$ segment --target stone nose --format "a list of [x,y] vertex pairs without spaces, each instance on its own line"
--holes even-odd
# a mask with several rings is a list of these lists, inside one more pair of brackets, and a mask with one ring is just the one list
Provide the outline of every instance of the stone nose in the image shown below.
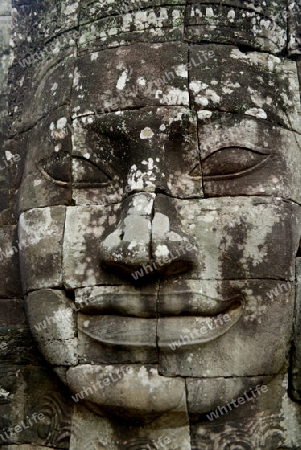
[[143,192],[135,194],[124,200],[119,220],[115,228],[104,240],[100,245],[100,263],[109,270],[135,278],[136,270],[140,274],[137,278],[143,277],[145,281],[150,277],[166,274],[168,275],[182,272],[191,268],[196,258],[196,247],[175,222],[175,211],[171,206],[167,207],[166,202],[172,200],[160,194]]

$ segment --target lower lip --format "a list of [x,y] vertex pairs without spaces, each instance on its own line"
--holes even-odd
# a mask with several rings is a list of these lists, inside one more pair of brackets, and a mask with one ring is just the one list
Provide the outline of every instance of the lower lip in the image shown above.
[[175,341],[183,340],[180,346],[181,350],[189,347],[204,344],[216,339],[224,334],[237,323],[242,314],[242,309],[241,305],[237,305],[214,317],[210,316],[204,317],[200,316],[196,317],[189,316],[167,317],[156,319],[147,319],[109,315],[95,316],[80,315],[80,322],[79,327],[84,334],[103,345],[123,347],[129,350],[142,348],[148,350],[157,348],[163,351],[171,351]]

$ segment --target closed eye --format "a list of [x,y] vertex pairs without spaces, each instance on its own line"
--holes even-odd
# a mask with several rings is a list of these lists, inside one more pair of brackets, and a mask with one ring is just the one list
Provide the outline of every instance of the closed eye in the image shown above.
[[204,159],[202,162],[202,170],[204,181],[228,179],[239,177],[252,172],[267,162],[271,155],[269,154],[265,154],[243,147],[236,147],[225,147],[218,150]]
[[81,188],[91,187],[93,188],[106,186],[112,179],[112,176],[106,168],[102,167],[102,163],[99,161],[96,163],[80,156],[72,156],[67,153],[59,153],[50,158],[43,160],[38,163],[38,168],[45,178],[57,185],[65,187],[71,186]]

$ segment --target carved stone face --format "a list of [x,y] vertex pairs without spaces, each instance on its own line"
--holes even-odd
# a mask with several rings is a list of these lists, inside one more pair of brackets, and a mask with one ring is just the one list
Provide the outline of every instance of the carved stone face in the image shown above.
[[215,399],[211,391],[222,392],[227,376],[237,380],[226,385],[225,403],[262,380],[264,375],[274,376],[287,368],[294,304],[294,262],[300,236],[300,175],[294,169],[301,164],[298,112],[297,76],[295,64],[266,54],[244,54],[230,46],[221,45],[195,46],[188,52],[187,44],[144,44],[88,54],[78,58],[71,99],[72,120],[68,119],[66,108],[56,109],[31,130],[30,146],[19,200],[22,280],[25,293],[30,327],[43,353],[74,393],[88,390],[83,396],[92,409],[137,417],[154,416],[170,411],[185,412],[200,414],[212,410]]

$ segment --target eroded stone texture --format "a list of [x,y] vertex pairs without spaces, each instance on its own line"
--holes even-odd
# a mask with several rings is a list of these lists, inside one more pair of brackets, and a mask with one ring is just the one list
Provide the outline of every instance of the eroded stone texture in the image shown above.
[[[133,436],[131,427],[119,420],[118,428],[114,428],[110,422],[106,418],[95,415],[85,408],[78,404],[75,408],[72,426],[72,433],[70,447],[71,450],[76,450],[80,448],[92,449],[95,445],[99,450],[106,450],[108,447],[111,450],[129,450],[145,448],[147,449],[166,448],[173,450],[191,450],[190,441],[190,433],[188,421],[186,415],[168,413],[163,416],[135,429],[135,436]],[[171,427],[167,424],[172,423]]]
[[[197,246],[197,254],[202,256],[197,258],[197,265],[193,273],[193,278],[196,276],[202,279],[213,279],[264,278],[292,280],[295,272],[294,260],[298,245],[300,218],[299,207],[276,198],[257,197],[235,197],[235,202],[229,197],[212,198],[200,200],[173,200],[179,215],[182,228],[188,231]],[[283,236],[290,236],[289,243],[283,240]],[[277,256],[281,246],[281,259]],[[269,265],[268,261],[273,261],[273,266]]]
[[92,286],[96,284],[122,284],[120,280],[112,275],[108,275],[100,268],[99,251],[99,245],[110,222],[112,216],[111,223],[115,223],[114,206],[105,210],[102,206],[82,206],[78,207],[67,208],[64,240],[63,249],[63,265],[64,285],[72,289],[84,286]]
[[301,259],[296,257],[296,315],[294,323],[294,345],[292,357],[292,394],[295,399],[299,401],[301,400],[301,350],[300,346],[301,328],[301,309],[300,294],[301,272]]
[[[55,207],[33,209],[26,211],[20,216],[19,225],[19,242],[23,242],[20,250],[21,270],[22,283],[24,293],[29,290],[54,287],[62,287],[63,280],[62,255],[62,248],[64,228],[65,222],[66,208],[62,206],[53,206]],[[32,271],[33,266],[36,269]]]
[[[20,299],[13,299],[1,299],[0,302],[1,317],[0,322],[0,351],[1,365],[6,367],[10,364],[31,364],[35,363],[34,350],[34,343],[27,322],[25,314],[23,301]],[[2,399],[6,400],[5,390],[4,388]]]
[[0,261],[1,273],[2,275],[0,279],[0,297],[4,298],[9,297],[18,297],[20,294],[19,265],[19,254],[20,250],[19,241],[17,235],[16,226],[7,225],[0,228]]
[[[160,358],[159,372],[167,376],[219,377],[224,376],[251,376],[276,374],[288,366],[288,356],[293,329],[292,322],[294,311],[294,283],[287,283],[281,288],[281,282],[264,280],[224,281],[209,281],[190,284],[189,289],[183,289],[183,284],[179,286],[180,290],[179,295],[182,301],[176,312],[188,312],[192,319],[183,316],[177,323],[175,318],[166,317],[159,318],[158,331],[159,360]],[[193,294],[198,300],[199,309],[190,305],[190,309],[187,308],[187,300],[194,286],[197,287]],[[209,300],[215,311],[224,310],[219,315],[215,312],[214,319],[210,317],[213,308],[208,315],[208,306]],[[160,342],[169,338],[168,320],[171,322],[171,338],[167,345],[161,347]],[[203,315],[208,316],[207,320],[198,316],[203,312],[199,310],[203,303],[205,305]],[[168,303],[172,302],[173,295],[167,293],[164,301]],[[227,299],[226,305],[222,307],[217,303]],[[286,304],[286,313],[283,317],[283,304]],[[177,282],[175,288],[166,290],[173,292],[178,288]],[[185,329],[185,320],[189,325]],[[176,325],[178,333],[174,331]],[[234,341],[236,346],[230,345]],[[183,324],[180,330],[181,319]],[[270,333],[265,332],[269,329]]]
[[96,363],[108,363],[112,362],[117,363],[120,361],[126,363],[158,363],[157,340],[156,332],[157,322],[156,318],[146,319],[106,315],[99,317],[100,316],[79,315],[78,321],[79,337],[79,357],[81,362]]
[[[13,392],[13,398],[11,420],[10,426],[14,427],[24,421],[25,427],[21,426],[22,430],[17,433],[14,429],[10,433],[9,443],[13,444],[17,443],[19,444],[31,442],[33,446],[38,445],[52,448],[69,449],[69,444],[72,407],[72,403],[68,394],[57,378],[52,374],[50,375],[46,369],[31,366],[31,367],[19,369],[18,374],[18,381]],[[38,417],[36,421],[32,419],[32,414],[43,414],[43,416]],[[27,421],[31,419],[32,425]]]
[[[205,45],[200,47],[195,45],[190,52],[190,62],[192,66],[190,72],[189,87],[193,103],[199,111],[199,117],[211,117],[210,112],[216,110],[243,114],[261,119],[266,119],[286,127],[301,132],[300,115],[299,86],[295,62],[268,54],[255,52],[243,53],[234,46]],[[193,57],[197,62],[196,55],[201,50],[214,51],[214,58],[206,65],[192,63]]]
[[[119,366],[99,366],[81,365],[75,368],[70,368],[67,372],[67,383],[74,393],[81,392],[82,388],[85,385],[87,392],[84,396],[86,401],[95,403],[94,408],[98,405],[108,411],[114,411],[118,415],[127,417],[134,413],[136,417],[140,417],[146,419],[153,416],[154,417],[173,410],[175,415],[186,413],[185,392],[185,385],[184,380],[177,378],[164,378],[159,376],[156,368],[149,366]],[[131,384],[131,390],[127,389]],[[164,396],[164,402],[161,401]]]
[[26,306],[28,321],[33,331],[33,335],[38,343],[41,350],[50,364],[61,365],[73,365],[77,364],[77,326],[75,313],[72,308],[72,304],[63,291],[58,291],[50,290],[41,290],[29,293],[26,299]]
[[288,33],[289,39],[288,44],[289,56],[296,56],[301,54],[301,7],[298,1],[292,0],[288,0],[288,8],[287,12],[288,18]]
[[[298,406],[290,400],[286,392],[287,384],[287,376],[279,375],[271,381],[267,377],[257,384],[257,380],[253,379],[252,389],[255,395],[254,399],[251,391],[247,390],[247,396],[252,399],[240,405],[236,402],[237,408],[232,404],[227,410],[223,409],[221,414],[217,408],[218,419],[198,421],[191,426],[192,450],[207,449],[205,450],[226,449],[230,446],[239,446],[247,450],[260,449],[264,450],[281,449],[294,449],[300,447],[300,434],[298,430],[299,415]],[[265,384],[265,393],[260,389],[260,395],[256,390],[256,386],[259,388]],[[227,406],[226,402],[219,402],[220,408]],[[243,381],[237,380],[240,385]]]
[[[59,53],[57,64],[53,66],[53,55],[50,62],[44,58],[40,61],[29,64],[29,69],[25,71],[20,66],[19,62],[24,61],[21,59],[15,60],[12,68],[9,75],[19,82],[13,85],[14,92],[10,102],[10,111],[13,117],[10,126],[10,133],[14,135],[19,132],[26,130],[36,123],[43,117],[50,112],[70,103],[70,93],[73,81],[74,59],[73,51],[68,49],[65,53]],[[33,95],[37,102],[32,102]]]
[[300,188],[301,184],[300,173],[296,168],[300,166],[301,150],[301,145],[300,135],[271,124],[267,121],[250,118],[241,115],[219,114],[212,114],[210,121],[200,120],[199,133],[199,143],[202,165],[205,196],[260,195],[275,196],[301,203]]
[[95,312],[104,313],[117,312],[123,315],[127,315],[141,317],[156,317],[157,307],[157,295],[150,286],[142,286],[138,288],[130,285],[130,282],[128,286],[100,286],[88,287],[81,289],[77,289],[75,292],[75,307],[85,313],[90,313]]
[[[164,43],[156,44],[140,44],[99,52],[89,53],[78,58],[75,69],[75,75],[71,101],[72,113],[78,115],[94,111],[107,112],[137,107],[156,105],[189,105],[188,84],[188,73],[186,67],[188,52],[187,44]],[[119,62],[116,70],[116,58]],[[102,89],[97,88],[101,82]]]
[[[60,384],[49,386],[39,368],[22,371],[21,383],[5,383],[0,398],[3,402],[3,426],[14,424],[31,410],[47,411],[45,422],[19,436],[10,436],[8,443],[49,448],[136,450],[162,448],[159,439],[167,439],[165,450],[222,450],[239,447],[250,450],[293,450],[300,447],[300,406],[289,399],[286,373],[289,369],[295,305],[295,259],[300,237],[300,111],[296,62],[283,56],[292,51],[297,34],[294,3],[290,2],[288,24],[284,2],[239,2],[142,0],[126,2],[85,0],[64,2],[15,0],[15,59],[10,75],[12,83],[10,106],[12,122],[7,150],[22,157],[0,180],[4,208],[9,211],[5,190],[18,191],[19,237],[21,244],[21,271],[30,327],[44,355],[69,390],[65,397],[50,394],[65,391]],[[205,415],[266,382],[269,391],[211,421]],[[293,375],[293,392],[298,399],[299,365],[296,346]],[[74,409],[70,444],[70,413]],[[20,363],[27,362],[23,348]]]
[[[155,42],[176,41],[181,39],[183,35],[184,17],[185,7],[181,1],[179,5],[168,2],[166,6],[153,7],[153,2],[149,7],[140,11],[140,4],[137,3],[131,11],[125,14],[105,17],[95,21],[93,24],[81,25],[79,29],[80,33],[79,46],[79,50],[93,49],[95,51],[110,47],[115,47],[119,45],[127,45],[139,42]],[[117,10],[124,5],[118,3]],[[110,9],[110,4],[105,6]]]
[[270,0],[264,3],[260,2],[246,1],[241,2],[237,1],[219,2],[218,0],[204,1],[188,0],[186,12],[186,21],[185,34],[188,39],[196,43],[205,42],[214,42],[232,44],[271,53],[278,54],[285,49],[287,42],[287,31],[286,0],[282,0],[275,2]]
[[30,133],[30,140],[26,132],[26,138],[16,142],[18,146],[25,144],[25,149],[26,163],[23,173],[22,185],[19,191],[18,203],[20,212],[35,208],[40,208],[53,205],[70,204],[72,195],[71,190],[72,173],[71,172],[71,128],[67,108],[61,108],[48,116],[46,120],[41,120],[37,125]]

